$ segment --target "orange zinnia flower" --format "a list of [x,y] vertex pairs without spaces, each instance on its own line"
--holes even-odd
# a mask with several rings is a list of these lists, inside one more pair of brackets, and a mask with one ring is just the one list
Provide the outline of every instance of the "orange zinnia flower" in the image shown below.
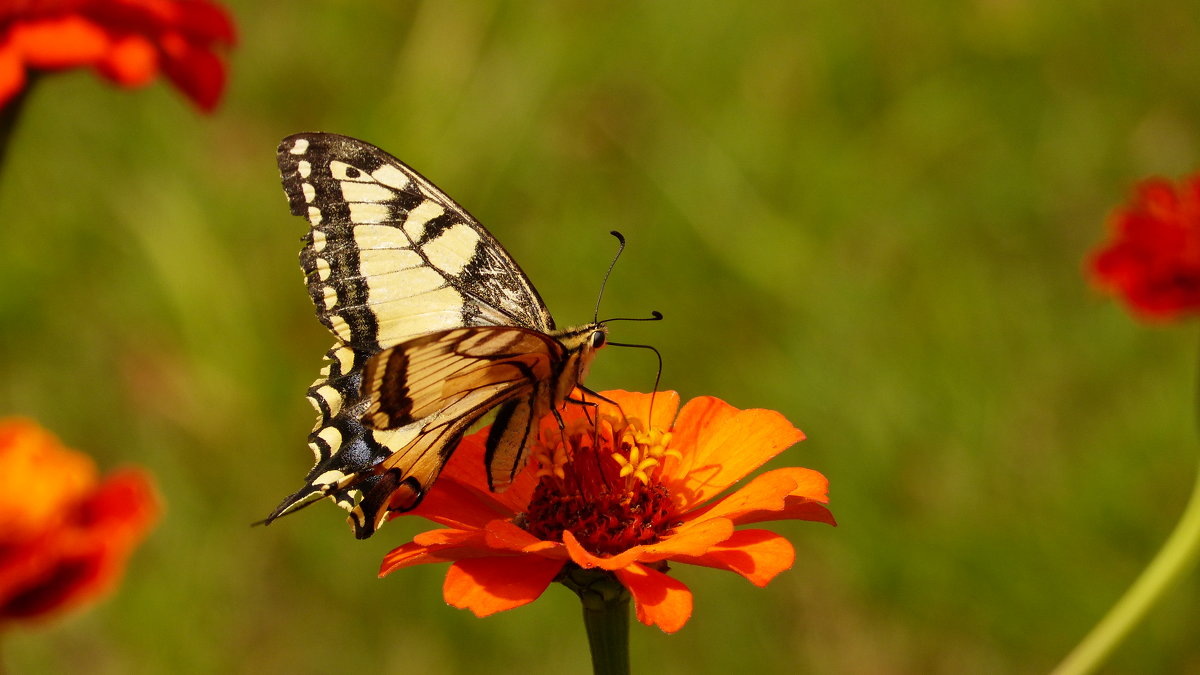
[[602,392],[620,408],[601,402],[597,409],[569,405],[563,412],[563,430],[552,416],[543,419],[529,465],[503,494],[489,493],[483,457],[487,428],[463,439],[428,496],[414,512],[447,527],[421,534],[384,557],[380,576],[411,565],[452,561],[443,589],[447,603],[483,616],[532,602],[559,576],[577,568],[608,571],[625,586],[634,600],[638,620],[671,633],[682,627],[692,612],[692,595],[684,584],[664,573],[671,561],[734,571],[761,587],[794,562],[794,549],[784,537],[763,529],[734,529],[739,525],[778,519],[800,519],[836,524],[827,508],[827,480],[814,470],[787,467],[763,473],[738,490],[714,502],[715,496],[805,436],[780,414],[770,410],[739,410],[711,396],[693,399],[680,410],[678,393],[662,391],[655,396],[619,391]]
[[130,469],[115,473],[99,484],[91,458],[66,448],[51,434],[29,420],[0,420],[0,472],[9,487],[0,491],[0,625],[8,621],[40,617],[88,602],[117,583],[129,555],[157,518],[160,509],[148,476],[141,471]]
[[205,112],[214,110],[226,81],[226,66],[214,49],[235,43],[234,25],[223,9],[206,0],[12,0],[0,7],[0,107],[4,106],[26,86],[27,70],[52,70],[88,66],[120,86],[133,87],[149,83],[160,71]]

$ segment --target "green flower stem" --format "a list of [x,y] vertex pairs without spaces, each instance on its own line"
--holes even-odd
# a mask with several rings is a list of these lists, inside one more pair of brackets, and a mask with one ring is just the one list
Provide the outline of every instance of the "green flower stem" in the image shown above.
[[1194,565],[1200,546],[1200,473],[1190,499],[1179,523],[1157,555],[1125,594],[1109,612],[1058,666],[1052,673],[1056,675],[1079,675],[1094,672],[1137,624],[1144,618],[1150,608]]
[[[1188,504],[1180,520],[1166,542],[1155,557],[1125,594],[1109,612],[1053,671],[1054,675],[1080,675],[1094,672],[1161,598],[1183,576],[1192,569],[1200,552],[1200,467]],[[1200,376],[1198,374],[1196,406],[1200,406]],[[1197,423],[1200,424],[1200,407],[1197,408]]]
[[583,606],[583,616],[591,653],[593,670],[596,675],[630,675],[629,647],[630,597],[628,591],[612,574],[599,570],[585,570],[573,566],[561,579],[562,583],[577,593]]

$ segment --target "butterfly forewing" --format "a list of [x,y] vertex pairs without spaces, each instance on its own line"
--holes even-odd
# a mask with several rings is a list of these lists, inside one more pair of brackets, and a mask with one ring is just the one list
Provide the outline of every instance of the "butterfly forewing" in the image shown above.
[[334,134],[298,134],[282,141],[277,157],[292,213],[306,217],[312,225],[300,257],[319,319],[343,342],[357,350],[372,353],[424,333],[469,325],[518,325],[548,333],[554,324],[538,293],[508,253],[468,212],[413,170],[373,145]]

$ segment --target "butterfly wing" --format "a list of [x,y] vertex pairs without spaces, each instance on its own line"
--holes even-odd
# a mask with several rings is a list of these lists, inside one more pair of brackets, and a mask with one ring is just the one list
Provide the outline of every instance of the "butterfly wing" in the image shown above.
[[482,325],[517,325],[548,333],[555,325],[540,296],[508,252],[468,212],[414,170],[373,145],[344,136],[311,133],[290,136],[281,143],[277,156],[283,184],[293,214],[307,217],[312,229],[305,237],[300,259],[318,316],[342,343],[361,353],[371,354],[417,335],[461,326]]
[[[369,360],[363,371],[363,394],[370,403],[362,420],[374,428],[419,429],[418,435],[368,471],[379,480],[352,510],[351,521],[359,538],[370,536],[388,511],[406,511],[415,507],[435,479],[467,428],[494,407],[507,401],[550,401],[543,393],[571,359],[563,345],[548,335],[517,327],[470,327],[429,334],[386,350]],[[512,474],[523,461],[524,443],[499,461]]]
[[[307,393],[319,416],[308,442],[317,460],[301,489],[283,501],[266,522],[328,495],[348,511],[371,500],[381,502],[411,477],[420,489],[412,499],[414,506],[465,429],[496,402],[479,408],[487,397],[478,393],[443,405],[435,421],[403,412],[404,423],[381,425],[364,424],[363,418],[376,402],[362,391],[363,370],[375,354],[419,336],[467,326],[519,326],[541,334],[553,330],[553,321],[538,293],[509,254],[468,212],[410,167],[373,145],[335,134],[308,133],[285,138],[276,155],[292,213],[306,217],[312,227],[302,240],[301,263],[318,317],[337,338],[324,369]],[[396,471],[377,473],[370,469],[395,456],[409,467],[395,486]],[[354,518],[356,533],[362,534],[373,517]],[[431,403],[419,409],[432,414]]]

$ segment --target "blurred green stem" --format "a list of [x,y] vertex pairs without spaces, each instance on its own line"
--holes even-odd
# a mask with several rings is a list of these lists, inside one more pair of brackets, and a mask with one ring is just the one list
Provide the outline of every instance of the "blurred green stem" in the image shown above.
[[[1054,675],[1079,675],[1094,672],[1161,598],[1182,576],[1193,568],[1200,548],[1200,466],[1190,499],[1180,520],[1164,545],[1139,577],[1107,614],[1059,665],[1054,671]],[[1200,424],[1200,366],[1198,366],[1196,403],[1197,423]]]
[[622,584],[609,573],[599,570],[584,570],[573,566],[562,578],[562,583],[577,593],[583,606],[583,615],[590,648],[594,674],[599,675],[630,675],[629,644],[630,595]]

